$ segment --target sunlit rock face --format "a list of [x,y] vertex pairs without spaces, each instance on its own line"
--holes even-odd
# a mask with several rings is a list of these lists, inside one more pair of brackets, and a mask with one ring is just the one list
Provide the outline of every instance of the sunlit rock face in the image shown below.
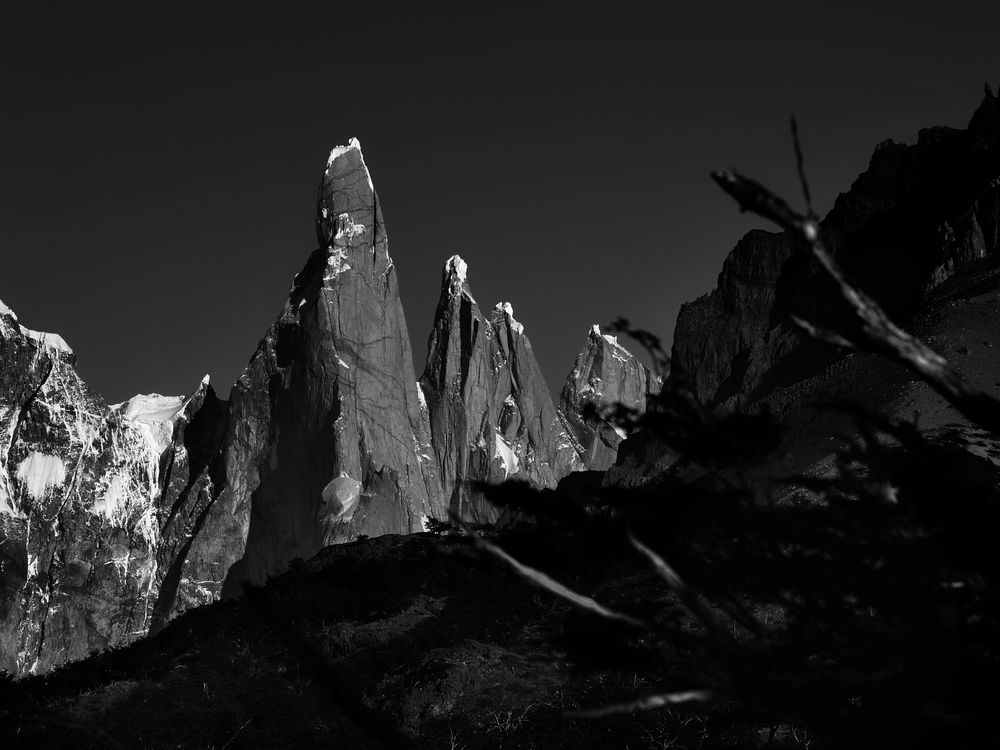
[[124,644],[146,633],[158,607],[168,614],[175,611],[174,591],[161,600],[163,581],[190,531],[186,518],[174,508],[184,499],[170,476],[190,473],[192,465],[183,435],[212,393],[206,380],[192,397],[138,396],[128,402],[108,407],[76,374],[74,353],[59,336],[34,332],[21,325],[8,307],[0,305],[0,598],[0,668],[14,673],[39,672],[102,648]]
[[645,413],[649,398],[660,391],[661,381],[619,343],[616,336],[603,333],[598,325],[594,325],[588,333],[587,339],[561,392],[559,410],[581,451],[583,462],[588,470],[606,470],[616,462],[619,444],[629,435],[625,429],[613,421],[601,417],[601,411],[610,409],[619,404],[639,414]]
[[358,536],[421,531],[426,518],[446,518],[437,468],[430,456],[426,413],[420,407],[408,335],[378,199],[357,140],[332,151],[320,185],[316,230],[320,245],[294,279],[286,303],[232,391],[225,465],[227,484],[221,503],[249,520],[245,556],[230,574],[229,590],[236,594],[243,582],[260,583],[295,558],[311,556],[325,545],[352,540]]
[[[1000,247],[1000,111],[998,99],[988,87],[983,101],[964,130],[939,127],[920,131],[917,144],[907,145],[886,141],[877,147],[867,168],[821,222],[824,239],[856,283],[902,320],[920,306],[928,295],[970,264],[996,256]],[[829,348],[803,341],[789,323],[789,313],[835,325],[839,307],[834,292],[800,241],[789,234],[754,230],[741,239],[725,261],[715,290],[681,307],[675,332],[671,376],[690,385],[702,400],[737,404],[750,402],[815,373],[837,356]]]
[[445,497],[452,511],[470,522],[496,521],[499,510],[486,501],[476,483],[496,483],[515,478],[538,487],[554,487],[561,477],[584,466],[562,416],[556,410],[522,324],[515,319],[510,303],[499,303],[485,316],[470,291],[467,263],[456,255],[445,263],[441,294],[429,343],[427,363],[420,384],[429,415],[433,453],[438,464]]

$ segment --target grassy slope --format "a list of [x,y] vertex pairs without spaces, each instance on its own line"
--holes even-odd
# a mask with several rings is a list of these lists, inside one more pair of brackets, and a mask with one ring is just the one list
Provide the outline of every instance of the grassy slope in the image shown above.
[[[383,537],[330,548],[275,580],[254,601],[224,602],[187,613],[156,637],[74,664],[45,677],[8,685],[0,703],[0,747],[111,747],[108,735],[127,748],[203,748],[392,747],[392,735],[381,744],[371,733],[396,728],[416,748],[615,748],[748,746],[757,742],[761,729],[722,715],[700,715],[668,710],[596,720],[568,719],[563,711],[624,699],[651,690],[656,668],[626,672],[598,667],[574,668],[565,654],[574,648],[600,657],[606,626],[531,588],[505,570],[474,555],[461,540],[426,535]],[[636,563],[612,559],[597,561],[585,579],[581,571],[560,570],[557,550],[516,549],[517,553],[611,605],[622,604],[641,591],[662,599],[662,586]],[[789,747],[798,743],[786,732]]]

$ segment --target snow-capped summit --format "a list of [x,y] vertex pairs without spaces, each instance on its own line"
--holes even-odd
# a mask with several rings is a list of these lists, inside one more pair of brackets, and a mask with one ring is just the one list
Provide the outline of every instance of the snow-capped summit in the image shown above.
[[456,254],[450,257],[446,262],[444,268],[444,272],[446,279],[452,280],[460,284],[466,283],[467,275],[468,265],[460,255]]
[[58,334],[36,331],[21,325],[15,312],[0,299],[0,325],[4,325],[2,321],[4,317],[9,317],[14,323],[18,332],[22,335],[35,341],[43,348],[61,352],[72,356],[73,351],[63,337]]
[[351,149],[361,151],[361,146],[360,142],[356,137],[349,138],[348,145],[342,145],[334,147],[330,153],[327,162],[327,173],[335,161],[335,160]]
[[454,296],[464,295],[470,302],[475,303],[467,282],[468,264],[457,254],[450,257],[444,265],[442,279],[442,292]]
[[512,303],[504,301],[496,304],[494,309],[507,317],[511,330],[520,335],[524,333],[524,326],[515,319]]

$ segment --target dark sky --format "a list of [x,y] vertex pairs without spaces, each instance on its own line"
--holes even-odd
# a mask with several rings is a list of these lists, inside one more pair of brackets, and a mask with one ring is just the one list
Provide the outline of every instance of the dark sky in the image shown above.
[[734,165],[791,197],[797,196],[787,122],[792,111],[799,117],[816,205],[823,213],[866,165],[875,144],[887,138],[912,142],[921,126],[964,125],[981,98],[984,80],[1000,84],[1000,4],[949,2],[925,13],[914,3],[708,3],[652,18],[626,13],[622,3],[603,4],[603,16],[569,18],[524,11],[488,17],[363,12],[361,3],[325,3],[314,6],[280,3],[258,16],[239,6],[209,14],[185,4],[111,13],[35,2],[32,19],[5,15],[0,41],[0,253],[0,296],[30,328],[60,332],[77,352],[81,374],[112,402],[140,392],[188,393],[206,371],[224,396],[282,305],[291,279],[314,247],[315,191],[330,148],[358,136],[383,205],[419,372],[447,258],[457,251],[469,262],[472,290],[483,306],[509,299],[527,331],[551,387],[557,392],[591,324],[623,315],[669,339],[679,305],[711,289],[727,252],[755,220],[739,214],[706,176],[714,166]]

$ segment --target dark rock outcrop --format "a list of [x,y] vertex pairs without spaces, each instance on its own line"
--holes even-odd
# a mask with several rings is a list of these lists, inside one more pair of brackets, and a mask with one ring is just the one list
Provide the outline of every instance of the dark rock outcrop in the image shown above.
[[[934,128],[920,131],[917,145],[903,145],[887,141],[877,146],[868,168],[842,196],[821,224],[824,236],[841,264],[863,289],[880,301],[892,315],[905,319],[922,304],[928,293],[966,265],[997,254],[1000,249],[1000,108],[996,97],[987,86],[985,98],[965,130]],[[804,341],[788,322],[792,312],[804,318],[835,323],[839,308],[834,293],[803,247],[789,234],[755,230],[747,234],[728,255],[715,291],[681,307],[674,337],[671,377],[684,379],[702,400],[745,404],[815,373],[838,356],[827,347]]]
[[587,415],[589,405],[594,411],[620,404],[641,414],[645,411],[649,397],[660,392],[660,380],[617,341],[617,337],[602,333],[599,326],[594,324],[561,393],[559,411],[583,453],[583,462],[589,470],[606,470],[615,463],[619,445],[628,435],[622,427],[601,418],[598,413]]
[[226,487],[220,501],[233,518],[248,518],[245,555],[229,574],[228,590],[238,594],[242,581],[261,582],[295,558],[311,556],[324,546],[365,536],[420,531],[427,519],[446,516],[436,467],[431,465],[426,446],[426,416],[420,408],[407,331],[380,206],[357,140],[349,144],[332,150],[320,187],[315,230],[320,244],[294,279],[285,306],[232,390],[225,460]]
[[510,303],[497,304],[487,318],[473,298],[467,280],[467,264],[458,256],[451,257],[444,266],[442,290],[429,343],[426,368],[420,382],[430,416],[431,442],[438,465],[445,497],[451,509],[472,522],[495,521],[499,512],[471,484],[477,482],[496,483],[513,477],[539,487],[554,487],[561,477],[583,466],[575,443],[553,403],[523,327],[514,317]]
[[156,632],[170,619],[194,607],[219,599],[228,568],[242,555],[245,538],[233,524],[227,508],[217,502],[225,484],[222,450],[228,419],[228,403],[217,397],[206,376],[198,390],[187,400],[176,427],[166,479],[165,495],[170,505],[164,504],[161,526],[164,530],[157,561],[163,580],[150,620],[150,632]]

